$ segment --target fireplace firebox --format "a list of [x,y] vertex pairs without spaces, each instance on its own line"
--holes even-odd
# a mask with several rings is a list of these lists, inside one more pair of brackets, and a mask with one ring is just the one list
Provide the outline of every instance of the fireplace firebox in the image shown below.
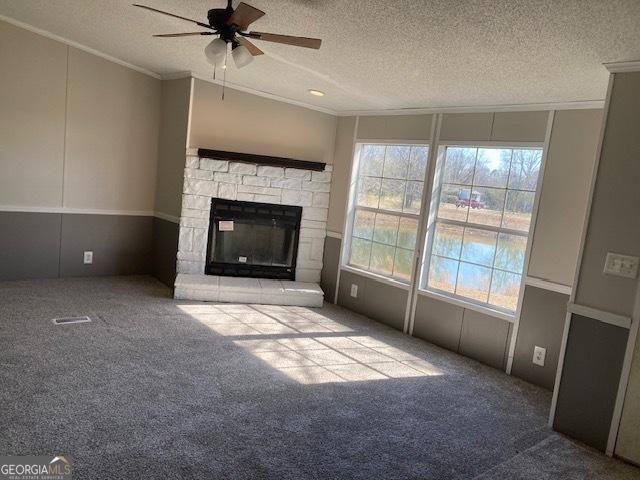
[[211,204],[205,274],[213,275],[295,280],[295,271],[302,211],[302,207],[228,200],[212,198]]

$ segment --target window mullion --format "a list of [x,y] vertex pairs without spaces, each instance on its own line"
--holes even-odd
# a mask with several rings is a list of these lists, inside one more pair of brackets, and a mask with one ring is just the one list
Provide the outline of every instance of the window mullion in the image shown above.
[[527,237],[529,233],[527,232],[488,225],[479,224],[475,223],[437,217],[435,220],[436,222],[466,228],[489,231],[497,233],[507,234],[516,236]]
[[403,212],[394,211],[385,209],[362,206],[356,205],[354,209],[375,213],[379,213],[388,215],[401,217],[415,219],[419,219],[420,215]]

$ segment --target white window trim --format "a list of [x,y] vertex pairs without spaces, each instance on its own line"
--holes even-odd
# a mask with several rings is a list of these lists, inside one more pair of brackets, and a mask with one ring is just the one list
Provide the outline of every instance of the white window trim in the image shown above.
[[361,146],[365,144],[370,144],[390,146],[430,146],[430,139],[418,140],[413,140],[399,139],[395,140],[383,139],[373,139],[355,138],[356,145]]
[[407,282],[403,282],[394,278],[381,275],[370,271],[364,270],[347,264],[345,265],[341,265],[340,269],[351,273],[377,281],[381,283],[389,285],[409,292],[411,285]]
[[[418,294],[435,298],[456,305],[515,323],[520,314],[522,300],[530,252],[536,224],[539,199],[542,188],[548,141],[542,142],[475,141],[438,141],[434,170],[432,194],[429,200],[429,216],[427,220],[426,239],[418,276],[416,280]],[[421,282],[425,275],[432,255],[433,239],[433,231],[436,221],[436,215],[442,183],[439,177],[447,147],[486,147],[519,149],[520,148],[536,148],[542,150],[542,158],[536,188],[530,226],[528,233],[520,231],[482,225],[476,225],[481,229],[522,236],[527,238],[524,262],[516,309],[512,311],[452,293],[433,288],[421,287]],[[452,221],[440,219],[440,222],[455,225],[474,227],[475,223]]]
[[511,141],[457,141],[445,140],[438,142],[438,148],[447,147],[462,147],[501,148],[523,149],[530,148],[545,148],[545,142],[533,142]]
[[[345,231],[340,259],[340,269],[368,277],[381,282],[407,290],[411,289],[411,281],[404,281],[397,278],[380,274],[354,266],[349,263],[351,244],[356,209],[367,211],[392,215],[404,218],[410,218],[418,221],[418,227],[416,244],[414,248],[414,260],[412,264],[412,279],[414,275],[416,253],[419,247],[420,222],[423,214],[415,214],[357,205],[357,195],[360,178],[359,177],[361,150],[364,145],[407,146],[423,146],[429,148],[428,162],[431,161],[431,142],[420,140],[388,140],[364,139],[356,138],[354,148],[351,176],[349,184],[349,196],[347,202],[348,206],[345,217]],[[427,163],[423,185],[423,196],[421,200],[421,209],[424,205],[424,200],[429,178],[429,163]]]
[[440,301],[458,306],[462,308],[502,319],[510,323],[515,323],[515,318],[514,314],[507,312],[481,304],[474,303],[471,299],[459,296],[452,296],[449,292],[441,293],[440,291],[432,289],[427,290],[418,288],[418,295],[435,299]]

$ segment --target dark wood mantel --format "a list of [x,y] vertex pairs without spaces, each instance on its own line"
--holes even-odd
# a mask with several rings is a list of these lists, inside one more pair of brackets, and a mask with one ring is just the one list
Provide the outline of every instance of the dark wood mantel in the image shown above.
[[220,160],[229,160],[239,162],[299,169],[318,171],[324,171],[326,163],[316,162],[279,157],[243,153],[222,151],[200,148],[198,150],[198,156],[202,158],[208,158]]

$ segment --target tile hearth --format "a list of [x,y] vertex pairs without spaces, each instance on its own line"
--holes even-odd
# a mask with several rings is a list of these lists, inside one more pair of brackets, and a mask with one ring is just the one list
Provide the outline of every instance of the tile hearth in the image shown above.
[[237,303],[316,307],[322,307],[324,294],[321,288],[315,283],[280,280],[218,276],[199,274],[178,274],[175,283],[174,298],[184,300],[219,302],[233,302]]

